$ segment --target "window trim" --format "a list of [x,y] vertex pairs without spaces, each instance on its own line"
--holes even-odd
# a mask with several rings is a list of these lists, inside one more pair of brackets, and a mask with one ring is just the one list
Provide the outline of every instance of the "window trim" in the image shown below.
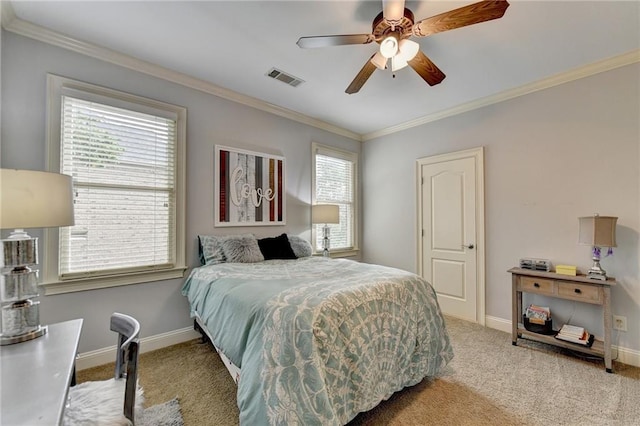
[[60,279],[58,267],[59,259],[59,235],[58,228],[48,228],[44,230],[43,246],[45,254],[42,265],[43,275],[41,284],[45,295],[59,294],[179,278],[183,278],[186,268],[186,167],[186,108],[67,78],[52,74],[47,74],[47,107],[46,148],[47,170],[53,172],[60,172],[61,124],[61,96],[64,91],[79,91],[98,98],[108,98],[113,105],[122,102],[133,103],[145,108],[164,111],[177,117],[176,129],[175,166],[175,265],[160,270],[156,267],[151,270],[126,273],[109,274],[91,277]]
[[[311,192],[312,205],[316,205],[316,155],[318,154],[337,158],[352,162],[354,164],[353,195],[353,247],[344,249],[330,249],[330,257],[347,257],[356,256],[359,252],[359,194],[358,190],[359,186],[359,157],[358,153],[345,150],[313,142],[312,141]],[[316,250],[317,236],[315,230],[315,226],[311,223],[311,243],[314,255],[322,255],[322,250]]]

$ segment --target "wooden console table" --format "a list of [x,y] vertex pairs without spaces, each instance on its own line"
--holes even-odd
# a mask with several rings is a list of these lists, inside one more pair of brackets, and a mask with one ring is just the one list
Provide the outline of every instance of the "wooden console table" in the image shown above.
[[75,362],[83,319],[78,319],[49,325],[47,333],[40,337],[31,340],[2,347],[0,351],[0,362],[2,372],[0,400],[2,425],[57,425],[61,423],[69,388],[75,373]]
[[[513,268],[508,270],[512,275],[512,344],[517,345],[517,338],[525,338],[604,358],[605,367],[607,372],[612,373],[612,360],[611,341],[612,319],[610,296],[610,287],[616,284],[615,278],[609,278],[605,281],[587,278],[583,275],[573,276],[541,271],[537,271],[518,268]],[[598,305],[602,306],[604,331],[604,341],[596,339],[590,347],[588,347],[557,339],[553,336],[545,335],[526,330],[522,324],[522,292],[539,294],[545,296]]]

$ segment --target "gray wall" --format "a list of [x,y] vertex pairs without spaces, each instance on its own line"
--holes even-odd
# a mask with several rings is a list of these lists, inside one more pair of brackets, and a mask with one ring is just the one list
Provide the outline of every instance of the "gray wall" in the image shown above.
[[[613,343],[637,351],[640,347],[640,280],[639,276],[640,184],[640,64],[634,64],[520,97],[366,142],[362,150],[364,201],[363,260],[416,271],[416,187],[415,162],[419,158],[481,146],[485,151],[486,314],[498,321],[511,319],[511,277],[506,271],[517,264],[521,257],[549,258],[555,264],[574,264],[584,271],[591,266],[590,247],[578,245],[578,217],[595,214],[618,216],[617,244],[613,257],[604,258],[601,266],[621,283],[612,290],[613,314],[627,316],[629,332],[613,334]],[[566,302],[533,298],[532,302],[551,305],[555,325],[567,320],[573,314],[573,323],[583,324],[598,335],[602,335],[601,312],[594,307]]]
[[[187,129],[187,265],[198,265],[196,238],[198,234],[223,234],[251,232],[259,236],[271,236],[286,232],[310,238],[311,166],[311,143],[316,142],[360,153],[359,142],[188,88],[4,31],[1,38],[2,118],[0,163],[3,168],[45,170],[46,73],[51,73],[182,106],[188,108]],[[187,300],[179,293],[183,280],[179,279],[52,296],[41,296],[41,322],[45,324],[76,318],[85,318],[79,351],[84,352],[115,345],[115,337],[108,329],[108,318],[112,312],[119,311],[135,316],[141,321],[143,337],[177,330],[191,325]],[[279,154],[286,157],[287,226],[213,229],[213,160],[215,143]],[[45,257],[40,239],[40,264]],[[296,90],[283,84],[283,90]],[[36,229],[33,236],[43,236]]]

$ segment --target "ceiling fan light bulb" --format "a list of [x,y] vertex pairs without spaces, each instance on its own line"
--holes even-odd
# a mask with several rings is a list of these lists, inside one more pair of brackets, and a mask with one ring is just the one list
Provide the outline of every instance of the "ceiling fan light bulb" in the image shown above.
[[380,49],[379,51],[381,55],[388,59],[394,57],[398,51],[398,42],[396,38],[391,35],[383,40],[380,44]]
[[404,60],[409,61],[416,57],[420,47],[418,43],[407,39],[402,39],[399,44],[399,51],[398,55],[401,55]]
[[394,72],[403,68],[407,66],[408,62],[400,55],[397,55],[391,58],[392,66],[392,72]]
[[380,52],[377,52],[370,61],[373,64],[379,69],[383,70],[386,69],[387,60],[389,60],[387,58],[383,56]]

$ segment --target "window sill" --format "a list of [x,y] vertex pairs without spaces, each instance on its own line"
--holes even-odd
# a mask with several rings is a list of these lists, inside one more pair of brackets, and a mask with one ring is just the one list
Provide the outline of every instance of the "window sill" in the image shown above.
[[[344,250],[340,250],[330,251],[329,256],[329,257],[334,258],[354,257],[359,255],[360,250],[357,248],[353,248],[355,249]],[[323,252],[319,251],[314,253],[314,256],[323,256]]]
[[107,288],[149,282],[166,280],[178,278],[183,278],[187,267],[178,267],[167,270],[147,272],[114,276],[108,276],[85,278],[61,281],[55,281],[43,283],[40,285],[44,290],[44,295],[52,295]]

